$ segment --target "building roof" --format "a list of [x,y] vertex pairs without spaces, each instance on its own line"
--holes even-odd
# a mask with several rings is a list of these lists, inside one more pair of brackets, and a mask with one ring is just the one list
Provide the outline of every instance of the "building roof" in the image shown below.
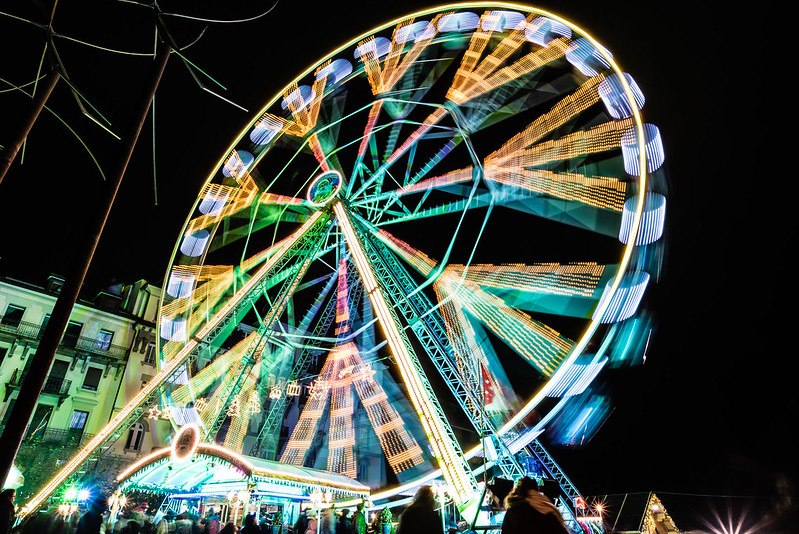
[[667,534],[679,534],[679,530],[658,497],[653,492],[644,492],[642,493],[634,493],[598,496],[592,499],[602,503],[604,524],[607,532],[612,533],[628,533],[655,532]]

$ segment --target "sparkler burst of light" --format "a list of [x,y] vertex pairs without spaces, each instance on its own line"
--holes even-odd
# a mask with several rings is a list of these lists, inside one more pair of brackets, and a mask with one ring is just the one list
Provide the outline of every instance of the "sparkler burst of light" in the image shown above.
[[770,534],[768,520],[757,516],[748,506],[740,510],[736,510],[729,504],[724,514],[717,509],[711,510],[710,518],[704,517],[699,519],[707,530],[695,531],[690,532],[713,534]]

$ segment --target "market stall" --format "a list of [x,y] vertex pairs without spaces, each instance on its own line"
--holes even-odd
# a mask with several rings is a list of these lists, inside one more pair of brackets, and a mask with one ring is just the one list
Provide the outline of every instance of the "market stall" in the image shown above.
[[266,521],[277,527],[294,523],[304,503],[317,505],[322,502],[348,502],[369,497],[369,487],[340,474],[241,455],[216,444],[198,442],[199,432],[185,426],[176,435],[171,447],[157,450],[135,462],[117,476],[118,494],[139,490],[160,493],[165,495],[161,511],[187,512],[202,516],[212,510],[224,521],[231,521],[240,524],[246,515],[254,514],[259,522]]

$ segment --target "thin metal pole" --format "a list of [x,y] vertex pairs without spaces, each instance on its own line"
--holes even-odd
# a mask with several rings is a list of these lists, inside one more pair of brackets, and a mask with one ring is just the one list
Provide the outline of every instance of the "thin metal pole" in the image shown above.
[[53,68],[44,78],[33,98],[33,103],[27,114],[12,140],[0,153],[0,183],[9,169],[18,152],[28,135],[32,127],[46,103],[55,86],[60,78],[60,72]]
[[82,245],[83,249],[74,262],[61,290],[27,374],[0,438],[0,481],[4,481],[12,467],[62,336],[84,280],[138,138],[171,51],[171,47],[160,42],[158,51],[133,124],[124,141],[115,173],[110,177],[105,198],[100,206],[95,220]]

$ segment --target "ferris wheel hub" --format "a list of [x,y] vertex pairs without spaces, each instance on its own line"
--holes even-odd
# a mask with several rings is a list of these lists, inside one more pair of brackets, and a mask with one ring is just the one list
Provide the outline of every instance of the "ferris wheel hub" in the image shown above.
[[330,170],[322,173],[313,180],[308,189],[307,196],[307,200],[312,206],[321,207],[328,205],[338,194],[342,185],[342,178],[340,173],[335,170]]

